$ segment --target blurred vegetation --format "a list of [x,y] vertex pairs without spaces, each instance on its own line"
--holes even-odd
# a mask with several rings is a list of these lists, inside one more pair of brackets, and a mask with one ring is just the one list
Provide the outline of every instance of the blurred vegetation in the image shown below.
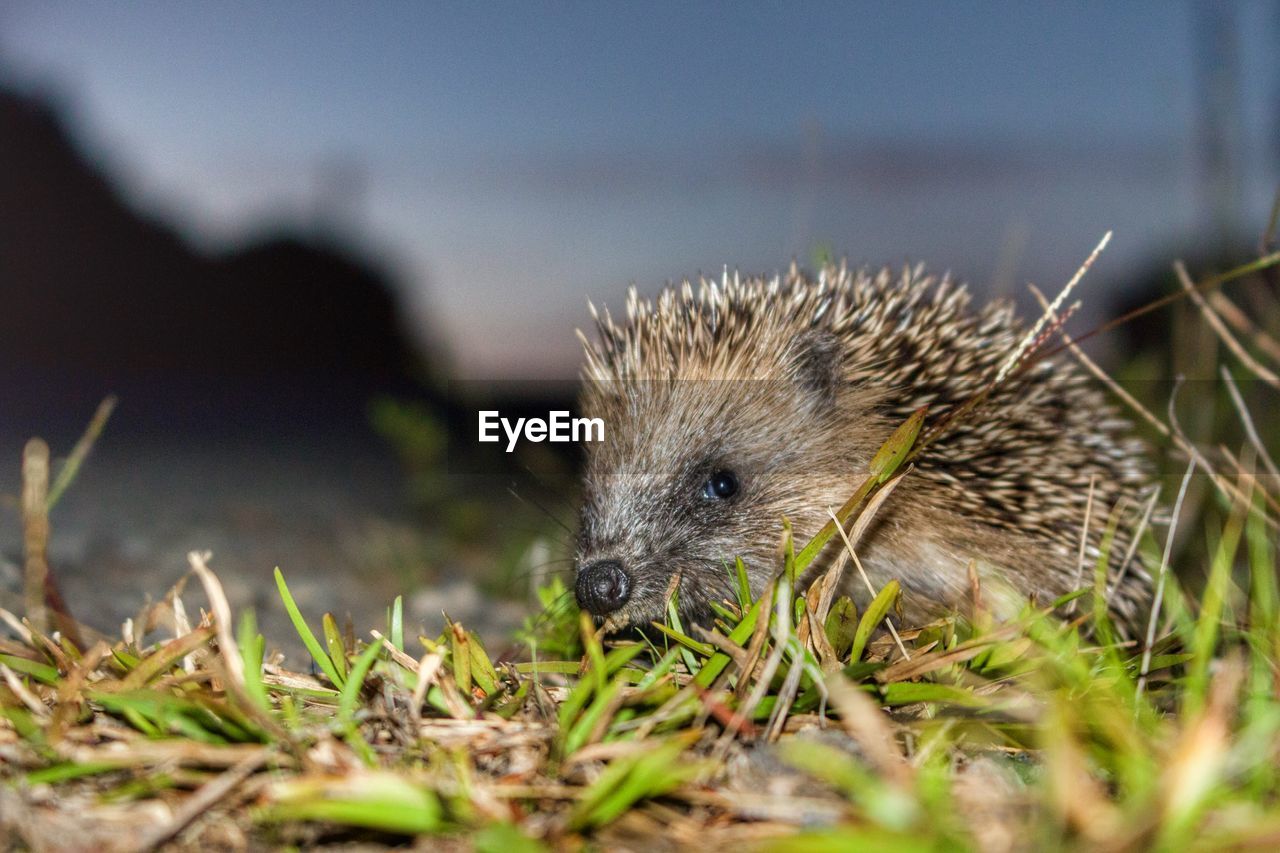
[[568,571],[571,550],[569,523],[577,489],[573,459],[525,442],[514,454],[479,456],[472,433],[460,436],[459,416],[424,402],[384,397],[370,405],[370,420],[375,430],[394,448],[404,467],[411,505],[422,520],[424,565],[431,566],[464,563],[485,594],[509,598],[528,597],[545,574]]

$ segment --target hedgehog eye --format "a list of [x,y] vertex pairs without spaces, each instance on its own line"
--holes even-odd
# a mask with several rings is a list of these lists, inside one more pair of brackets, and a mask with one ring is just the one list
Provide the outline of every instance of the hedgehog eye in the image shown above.
[[703,486],[703,496],[708,499],[717,500],[726,500],[737,494],[739,490],[739,483],[737,477],[732,471],[722,470],[715,472]]

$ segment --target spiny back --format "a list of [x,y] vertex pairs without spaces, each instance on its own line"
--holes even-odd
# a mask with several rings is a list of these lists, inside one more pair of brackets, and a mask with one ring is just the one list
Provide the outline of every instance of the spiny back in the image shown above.
[[[598,343],[587,343],[586,381],[630,383],[647,380],[776,378],[780,353],[801,335],[818,331],[839,341],[841,391],[876,398],[876,415],[895,423],[922,405],[929,405],[931,422],[987,387],[1018,352],[1025,333],[1010,304],[996,301],[974,311],[964,286],[926,275],[918,265],[900,272],[852,270],[843,265],[826,267],[811,279],[795,268],[773,279],[730,277],[665,289],[654,301],[629,292],[625,325],[591,307],[598,329]],[[1045,360],[996,384],[982,406],[956,424],[918,460],[915,476],[930,486],[929,498],[987,527],[1020,533],[1052,545],[1062,556],[1053,587],[1070,588],[1080,576],[1076,556],[1091,479],[1095,494],[1086,558],[1096,560],[1108,515],[1119,502],[1133,515],[1148,493],[1149,472],[1141,444],[1130,435],[1129,426],[1074,364]],[[1133,619],[1148,595],[1149,579],[1136,564],[1112,605],[1122,618]],[[1113,572],[1130,541],[1123,526],[1113,542]],[[831,453],[841,453],[837,437]]]
[[[897,277],[888,268],[871,273],[842,266],[826,266],[811,280],[794,267],[786,276],[742,278],[736,274],[665,289],[655,300],[642,298],[633,287],[627,296],[626,323],[617,324],[607,310],[590,309],[600,337],[596,344],[581,336],[587,351],[586,378],[599,380],[660,379],[685,377],[692,368],[766,366],[770,348],[806,330],[823,329],[837,336],[843,343],[850,380],[873,378],[890,383],[907,378],[906,374],[918,366],[931,372],[946,371],[962,382],[982,379],[981,373],[1011,352],[1018,342],[1017,325],[1010,305],[996,301],[977,314],[968,313],[969,295],[964,287],[925,275],[922,267],[907,268]],[[961,346],[939,347],[943,338],[956,340]]]

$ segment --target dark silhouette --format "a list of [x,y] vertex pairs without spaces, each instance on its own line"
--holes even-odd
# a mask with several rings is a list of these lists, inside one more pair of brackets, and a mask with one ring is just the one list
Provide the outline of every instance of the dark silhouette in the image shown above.
[[401,327],[386,275],[330,238],[279,234],[224,256],[206,256],[186,244],[173,230],[133,210],[72,138],[59,111],[32,96],[0,88],[0,389],[10,403],[43,399],[41,411],[56,415],[62,403],[79,418],[97,401],[84,398],[105,390],[120,390],[126,406],[165,412],[166,419],[204,419],[217,407],[235,410],[230,420],[252,425],[254,410],[274,422],[296,416],[353,422],[364,419],[364,402],[377,391],[408,392],[426,371]]

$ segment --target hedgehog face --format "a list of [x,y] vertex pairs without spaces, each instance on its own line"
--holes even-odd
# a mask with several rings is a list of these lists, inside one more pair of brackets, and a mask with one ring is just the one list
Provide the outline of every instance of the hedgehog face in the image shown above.
[[[667,601],[675,591],[683,622],[708,623],[712,614],[709,602],[735,598],[735,558],[743,558],[754,593],[758,594],[777,568],[783,515],[793,523],[797,538],[818,529],[826,505],[839,505],[850,488],[844,477],[830,477],[829,494],[815,493],[813,473],[830,466],[830,445],[852,421],[841,413],[834,388],[820,377],[829,373],[829,361],[815,359],[812,347],[797,344],[776,353],[767,379],[705,379],[687,378],[589,382],[583,403],[587,414],[605,420],[605,441],[588,447],[577,554],[575,591],[581,607],[611,627],[641,626],[663,618]],[[802,376],[789,370],[806,358]]]

